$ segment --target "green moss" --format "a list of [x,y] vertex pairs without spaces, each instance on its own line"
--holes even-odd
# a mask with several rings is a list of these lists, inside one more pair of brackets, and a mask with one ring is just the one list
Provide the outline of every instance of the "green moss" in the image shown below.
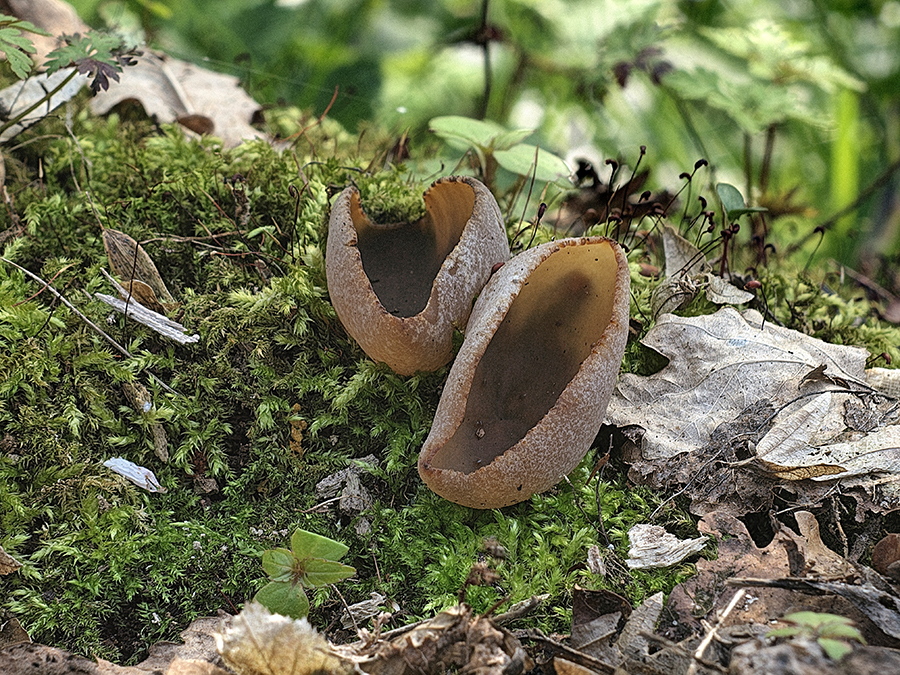
[[[627,486],[617,472],[605,483],[592,474],[593,452],[565,484],[503,511],[476,512],[445,502],[422,485],[414,464],[427,434],[447,370],[406,378],[370,361],[343,331],[328,300],[323,265],[328,200],[346,185],[357,184],[369,215],[384,222],[417,218],[423,211],[421,195],[431,179],[414,180],[402,167],[372,174],[364,170],[385,151],[384,138],[349,139],[337,128],[312,127],[285,153],[257,141],[227,151],[216,140],[187,140],[177,130],[76,114],[74,135],[46,133],[7,157],[10,195],[27,228],[23,236],[6,240],[2,255],[42,276],[133,355],[126,359],[46,290],[9,265],[0,266],[0,546],[25,564],[18,573],[0,578],[0,606],[16,614],[34,640],[117,661],[137,661],[153,641],[175,638],[194,617],[237,608],[266,582],[258,554],[283,543],[297,526],[334,538],[351,547],[345,561],[359,572],[340,586],[348,602],[360,601],[376,589],[400,606],[397,621],[419,618],[454,602],[472,564],[485,558],[481,540],[494,536],[508,551],[495,586],[469,588],[467,599],[481,612],[508,595],[512,602],[545,592],[552,600],[527,623],[552,631],[567,631],[572,585],[610,587],[634,600],[674,586],[691,568],[630,574],[621,562],[627,552],[626,532],[633,523],[647,521],[659,499],[647,490]],[[202,337],[197,344],[178,346],[109,310],[91,294],[111,291],[99,270],[107,267],[101,228],[120,229],[143,243],[180,305],[176,318]],[[893,334],[871,322],[861,304],[841,305],[855,318],[819,324],[833,299],[819,292],[807,307],[800,287],[774,280],[765,282],[770,306],[797,325],[889,349]],[[380,460],[362,479],[374,498],[368,534],[356,534],[357,517],[319,507],[314,485],[324,477],[371,453]],[[108,471],[101,462],[118,455],[152,469],[169,492],[150,495]],[[333,593],[320,588],[310,597],[312,623],[326,627],[343,608]],[[604,580],[590,576],[583,564],[590,545],[608,551],[611,574]],[[623,367],[633,372],[653,372],[652,356],[631,343]],[[124,393],[123,383],[138,383],[149,389],[154,407],[137,411]],[[653,285],[634,268],[633,316],[640,317]],[[681,537],[690,534],[691,520],[673,508],[663,518]],[[289,447],[291,421],[305,420],[302,457]],[[164,464],[154,452],[153,427],[164,427],[170,459]],[[218,492],[202,492],[199,478],[216,480]],[[0,233],[14,225],[5,209],[0,215]],[[534,244],[554,236],[542,226]]]

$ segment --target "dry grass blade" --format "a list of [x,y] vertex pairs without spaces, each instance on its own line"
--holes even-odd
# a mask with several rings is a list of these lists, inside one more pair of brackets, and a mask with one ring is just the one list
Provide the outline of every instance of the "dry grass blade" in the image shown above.
[[174,300],[164,283],[153,261],[143,248],[130,236],[122,232],[108,228],[103,230],[102,236],[104,244],[113,273],[126,282],[138,280],[150,287],[161,303],[173,303]]

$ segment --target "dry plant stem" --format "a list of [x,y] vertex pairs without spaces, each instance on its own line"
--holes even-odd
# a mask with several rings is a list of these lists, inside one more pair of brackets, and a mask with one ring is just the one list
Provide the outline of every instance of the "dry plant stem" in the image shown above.
[[693,655],[693,660],[687,671],[687,675],[696,675],[698,663],[702,663],[703,654],[716,636],[717,632],[723,621],[727,618],[737,605],[743,598],[746,593],[746,589],[741,588],[735,593],[722,613],[718,615],[715,625],[708,629],[706,634],[698,646]]
[[[14,262],[0,256],[0,260],[18,269],[36,281],[42,284],[53,294],[90,327],[100,335],[118,351],[128,358],[135,358],[130,352],[120,345],[110,336],[98,326],[89,319],[51,285],[30,271]],[[152,373],[147,374],[165,390],[172,394],[179,395],[179,393],[173,389]]]
[[493,622],[499,625],[504,625],[522,617],[529,615],[539,607],[543,602],[549,598],[549,594],[532,595],[528,600],[516,603],[506,612],[493,616]]
[[706,659],[698,658],[686,650],[679,644],[659,635],[645,631],[642,631],[638,634],[649,641],[657,643],[664,647],[678,654],[692,658],[706,668],[717,672],[728,673],[727,669],[716,663],[710,661]]
[[351,610],[350,607],[343,596],[340,592],[335,584],[329,584],[330,588],[337,594],[341,601],[345,609],[353,624],[358,637],[362,637],[361,631]]
[[538,630],[527,630],[525,634],[527,638],[533,641],[542,643],[553,651],[562,655],[568,660],[601,673],[613,675],[616,671],[616,668],[605,662],[595,658],[589,655],[574,649],[548,637]]

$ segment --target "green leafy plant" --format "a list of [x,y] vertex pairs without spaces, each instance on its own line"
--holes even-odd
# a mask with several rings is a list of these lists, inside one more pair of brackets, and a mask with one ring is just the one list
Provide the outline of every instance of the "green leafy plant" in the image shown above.
[[492,188],[498,166],[517,175],[526,176],[533,175],[537,181],[552,182],[568,176],[570,170],[562,159],[531,144],[521,142],[533,133],[533,129],[522,129],[508,130],[496,123],[459,116],[443,116],[434,118],[429,122],[429,128],[449,144],[460,149],[473,150],[478,159],[482,177],[486,185]]
[[291,549],[279,548],[265,551],[262,555],[262,565],[270,580],[255,596],[254,600],[261,603],[273,612],[296,618],[307,616],[309,609],[309,601],[303,588],[315,588],[335,583],[356,574],[355,568],[337,562],[348,550],[347,546],[332,539],[297,528],[291,538]]
[[44,65],[50,74],[67,67],[74,66],[77,72],[91,76],[90,88],[93,94],[108,89],[110,79],[118,81],[123,66],[135,65],[138,53],[133,49],[127,49],[119,37],[102,33],[90,33],[83,36],[78,34],[63,37],[66,44],[50,52]]
[[831,660],[838,661],[853,650],[850,642],[866,643],[861,633],[852,620],[842,616],[826,613],[819,613],[807,611],[802,611],[789,614],[781,618],[781,622],[788,625],[767,632],[767,637],[774,638],[782,637],[787,638],[803,637],[815,640]]
[[4,54],[14,73],[20,79],[25,79],[29,74],[33,66],[31,55],[37,51],[32,41],[22,33],[30,33],[45,36],[51,35],[27,21],[23,21],[11,16],[0,13],[0,49]]
[[[13,127],[35,111],[52,101],[79,73],[92,77],[89,86],[93,95],[108,88],[111,80],[117,81],[124,66],[134,65],[139,52],[133,47],[127,48],[118,36],[96,32],[83,35],[63,36],[64,44],[48,54],[43,64],[48,80],[54,74],[67,68],[73,68],[69,74],[60,79],[52,80],[52,84],[44,88],[44,94],[22,110],[16,110],[15,114],[0,125],[0,134]],[[22,33],[30,33],[46,36],[50,34],[25,21],[9,16],[0,14],[0,50],[5,54],[14,74],[21,80],[28,78],[34,67],[30,55],[36,52],[35,44]]]

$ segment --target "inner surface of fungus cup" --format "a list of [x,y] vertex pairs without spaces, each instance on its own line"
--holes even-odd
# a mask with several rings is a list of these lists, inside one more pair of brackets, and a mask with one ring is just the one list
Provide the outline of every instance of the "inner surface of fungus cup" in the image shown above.
[[349,187],[339,195],[332,210],[326,253],[326,275],[333,306],[347,331],[373,360],[385,362],[396,372],[403,375],[438,369],[451,359],[453,330],[465,328],[474,297],[489,279],[492,267],[509,259],[509,249],[502,218],[495,199],[483,184],[470,177],[450,177],[435,182],[424,194],[426,215],[416,222],[376,224],[364,213],[357,188]]
[[482,291],[470,318],[465,340],[448,377],[431,430],[419,457],[419,473],[431,489],[449,500],[472,508],[497,508],[517,503],[549,488],[571,472],[587,452],[602,423],[618,373],[628,334],[629,276],[625,255],[613,240],[597,237],[557,240],[523,252],[501,268]]

